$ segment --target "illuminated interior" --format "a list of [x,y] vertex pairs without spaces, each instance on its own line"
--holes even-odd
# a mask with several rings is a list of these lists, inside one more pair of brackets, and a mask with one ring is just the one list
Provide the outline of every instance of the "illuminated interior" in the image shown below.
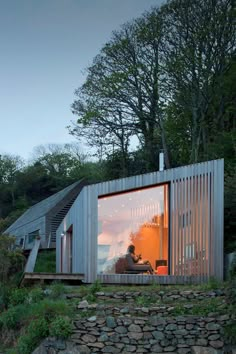
[[157,186],[109,196],[101,197],[98,200],[98,273],[109,274],[118,273],[116,265],[118,260],[126,255],[128,246],[132,243],[135,247],[135,254],[142,254],[142,260],[148,260],[157,274],[164,275],[168,274],[168,184]]

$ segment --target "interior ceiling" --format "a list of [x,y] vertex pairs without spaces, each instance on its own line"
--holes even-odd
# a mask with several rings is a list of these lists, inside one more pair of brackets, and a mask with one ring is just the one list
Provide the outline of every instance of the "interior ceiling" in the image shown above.
[[143,213],[151,214],[155,215],[158,210],[158,203],[163,212],[164,187],[163,186],[158,186],[134,191],[100,198],[98,200],[98,216],[99,220],[105,221],[109,221],[114,222],[114,221],[130,219],[132,217],[137,217]]

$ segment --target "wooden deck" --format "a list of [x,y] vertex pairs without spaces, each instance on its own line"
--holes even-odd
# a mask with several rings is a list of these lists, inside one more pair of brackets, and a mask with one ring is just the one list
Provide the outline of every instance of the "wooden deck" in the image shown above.
[[84,274],[77,273],[73,274],[69,273],[35,273],[25,272],[21,282],[21,286],[23,285],[35,283],[39,282],[41,284],[46,283],[50,283],[54,281],[59,281],[71,284],[76,284],[81,283],[84,278]]
[[139,274],[101,274],[96,277],[101,283],[108,284],[141,284],[139,285],[156,284],[170,285],[179,284],[197,284],[207,282],[209,279],[207,275],[197,276],[165,275],[167,276],[161,275]]

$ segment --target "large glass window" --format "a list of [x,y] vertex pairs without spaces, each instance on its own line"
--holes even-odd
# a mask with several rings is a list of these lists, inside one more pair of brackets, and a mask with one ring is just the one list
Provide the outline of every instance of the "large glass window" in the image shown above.
[[113,273],[121,273],[117,266],[119,259],[125,256],[127,249],[130,244],[135,245],[135,254],[141,254],[143,260],[148,260],[154,269],[161,274],[168,274],[168,184],[157,186],[109,196],[99,197],[98,202],[98,273],[102,273],[106,274]]

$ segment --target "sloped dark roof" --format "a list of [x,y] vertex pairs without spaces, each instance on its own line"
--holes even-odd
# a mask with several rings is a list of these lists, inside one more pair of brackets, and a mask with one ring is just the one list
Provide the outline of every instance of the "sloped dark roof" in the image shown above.
[[75,188],[82,182],[78,181],[51,196],[34,205],[31,207],[24,213],[11,225],[5,231],[6,233],[10,233],[14,230],[22,226],[40,218],[44,216],[60,202],[61,202],[66,195]]

